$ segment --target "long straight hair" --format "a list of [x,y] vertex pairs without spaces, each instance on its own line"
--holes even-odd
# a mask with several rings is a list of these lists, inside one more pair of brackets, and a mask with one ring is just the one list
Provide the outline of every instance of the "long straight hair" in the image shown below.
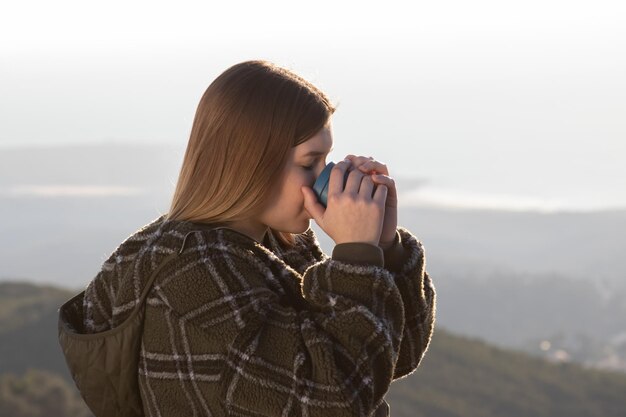
[[[205,223],[227,224],[254,216],[267,204],[288,160],[290,149],[309,139],[325,126],[336,109],[325,94],[309,81],[289,70],[264,60],[250,60],[233,65],[218,76],[205,91],[197,107],[189,140],[167,218],[169,220],[182,220]],[[284,247],[293,247],[295,241],[293,233],[269,230]]]

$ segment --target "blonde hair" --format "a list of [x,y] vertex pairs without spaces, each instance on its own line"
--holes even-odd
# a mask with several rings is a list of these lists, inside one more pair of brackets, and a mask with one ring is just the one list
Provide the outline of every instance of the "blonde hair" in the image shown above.
[[[325,126],[336,109],[324,93],[307,80],[289,70],[264,60],[249,60],[232,66],[219,75],[208,87],[198,104],[189,140],[167,218],[169,220],[185,220],[194,222],[226,224],[248,218],[263,208],[282,175],[291,148],[309,139]],[[295,241],[293,234],[269,229],[283,246],[292,247]]]

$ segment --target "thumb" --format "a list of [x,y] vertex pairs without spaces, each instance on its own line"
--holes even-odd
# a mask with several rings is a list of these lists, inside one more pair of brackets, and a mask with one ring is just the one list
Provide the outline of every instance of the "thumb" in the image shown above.
[[301,189],[304,195],[304,207],[314,219],[317,223],[321,225],[321,220],[325,210],[322,204],[320,204],[314,192],[311,188],[306,186],[302,186]]

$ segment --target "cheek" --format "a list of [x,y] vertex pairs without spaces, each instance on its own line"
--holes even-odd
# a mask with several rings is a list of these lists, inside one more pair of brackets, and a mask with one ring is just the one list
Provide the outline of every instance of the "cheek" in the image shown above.
[[308,171],[300,167],[294,167],[285,180],[283,190],[281,194],[281,200],[287,205],[293,207],[297,210],[301,210],[304,204],[304,196],[301,189],[302,186],[307,186],[312,188],[316,179],[314,171]]
[[292,204],[297,205],[301,210],[304,205],[304,196],[302,190],[301,191],[302,186],[306,186],[312,188],[314,184],[315,180],[315,176],[313,171],[306,171],[301,169],[298,175],[294,175],[290,184],[290,189],[292,190],[290,198]]
[[312,187],[315,181],[315,175],[314,171],[308,171],[302,168],[297,168],[299,169],[294,170],[287,180],[286,183],[288,188],[299,188],[304,185]]

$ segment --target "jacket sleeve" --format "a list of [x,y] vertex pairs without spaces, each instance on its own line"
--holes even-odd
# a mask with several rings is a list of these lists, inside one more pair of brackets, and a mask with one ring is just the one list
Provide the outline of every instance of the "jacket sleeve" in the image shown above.
[[[405,315],[405,324],[397,363],[394,372],[393,380],[406,376],[415,370],[421,362],[429,346],[434,330],[436,315],[436,290],[428,273],[425,269],[425,253],[423,245],[408,229],[398,226],[393,244],[384,251],[376,246],[363,243],[349,243],[336,245],[333,251],[333,258],[352,263],[366,263],[373,258],[384,264],[384,268],[390,272],[401,294]],[[312,253],[317,254],[322,252],[313,233],[309,230],[307,234],[308,239],[305,249]],[[370,254],[363,260],[364,251]]]
[[384,251],[384,264],[386,269],[390,271],[402,297],[405,315],[405,325],[398,359],[394,372],[393,380],[406,376],[415,370],[421,362],[428,348],[433,335],[436,313],[436,290],[428,273],[425,269],[425,253],[423,245],[410,231],[400,226],[396,232],[396,237],[393,245]]
[[[341,258],[341,247],[333,255],[309,266],[302,276],[301,294],[284,293],[278,284],[281,279],[295,279],[291,275],[272,270],[249,250],[228,250],[206,246],[198,261],[190,258],[176,268],[176,276],[167,278],[156,286],[164,303],[168,306],[166,316],[180,328],[182,340],[172,341],[171,346],[179,345],[177,354],[186,353],[186,367],[192,368],[196,388],[187,390],[196,395],[215,396],[225,410],[238,415],[279,416],[369,416],[380,406],[392,380],[400,346],[405,317],[402,298],[390,272],[383,268],[382,250],[370,244],[349,243],[342,247],[356,246],[349,251],[362,262],[357,264]],[[193,358],[205,358],[196,364]]]

